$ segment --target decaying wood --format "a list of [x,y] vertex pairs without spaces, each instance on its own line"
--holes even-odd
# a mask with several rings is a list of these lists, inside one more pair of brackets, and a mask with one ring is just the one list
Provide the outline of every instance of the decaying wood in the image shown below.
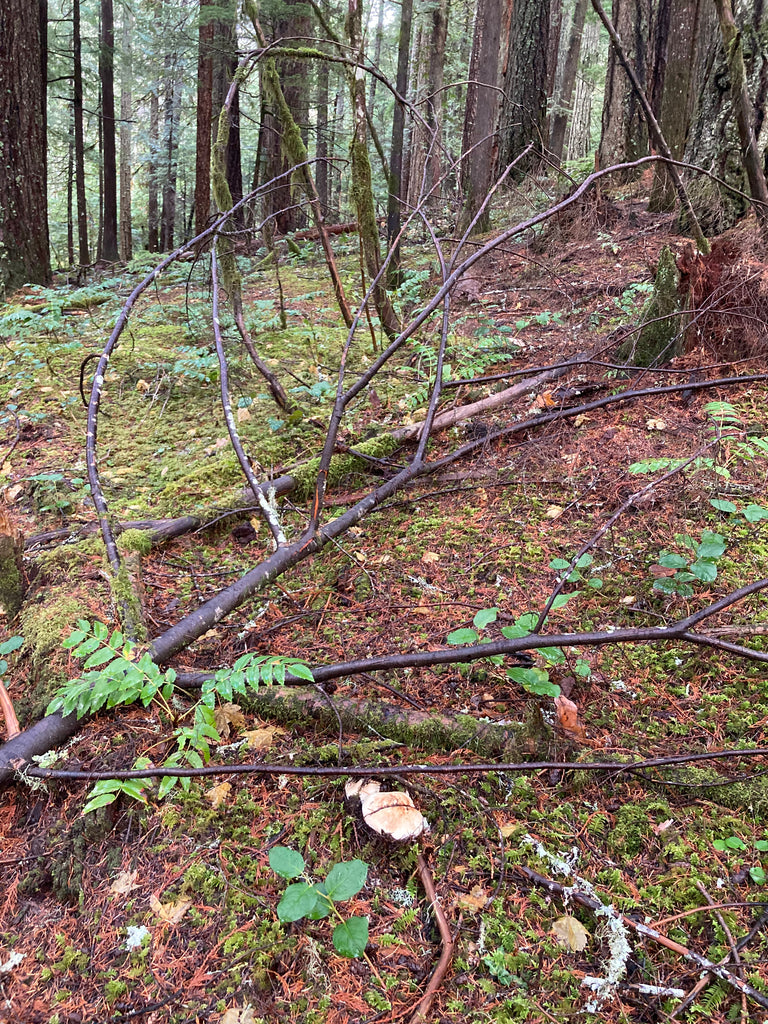
[[419,853],[417,857],[417,869],[421,883],[428,898],[435,917],[442,944],[442,952],[439,960],[423,996],[411,1018],[411,1024],[426,1020],[430,1012],[434,998],[448,970],[453,956],[454,942],[447,920],[437,897],[430,870],[423,854]]

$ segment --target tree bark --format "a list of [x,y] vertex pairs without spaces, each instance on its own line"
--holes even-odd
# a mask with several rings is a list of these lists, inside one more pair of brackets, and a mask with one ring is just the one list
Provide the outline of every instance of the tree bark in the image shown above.
[[176,206],[178,135],[180,116],[182,88],[177,54],[168,52],[165,59],[164,108],[164,154],[165,162],[162,191],[161,235],[160,244],[162,251],[172,251],[174,244]]
[[195,191],[195,234],[201,233],[207,225],[211,208],[211,191],[210,174],[213,116],[212,94],[213,82],[213,62],[212,47],[214,36],[214,26],[212,14],[209,9],[212,5],[212,0],[200,0],[198,38],[196,136]]
[[132,258],[132,133],[131,129],[132,117],[132,42],[134,23],[132,9],[127,5],[123,11],[121,69],[121,112],[120,135],[120,254],[121,260],[128,261]]
[[505,166],[532,142],[535,151],[513,170],[513,177],[519,180],[528,172],[537,170],[548,141],[546,123],[550,3],[540,0],[515,0],[512,13],[500,135],[500,165]]
[[[405,118],[405,111],[402,104],[395,101],[392,126],[389,168],[387,217],[387,244],[393,249],[387,271],[387,278],[391,287],[396,286],[399,280],[400,268],[400,246],[395,240],[400,231],[401,223],[400,207],[402,187],[403,149]],[[400,97],[406,95],[408,84],[408,70],[413,10],[413,0],[402,0],[398,48],[398,57],[395,88]]]
[[29,0],[4,0],[0,6],[0,290],[13,289],[26,282],[46,283],[50,275],[46,178],[46,105],[47,21],[45,5]]
[[[690,124],[693,88],[693,76],[698,40],[701,4],[707,0],[672,0],[668,3],[669,31],[665,32],[662,25],[657,35],[658,43],[655,64],[657,69],[654,79],[658,119],[671,153],[675,159],[682,160]],[[649,208],[654,211],[673,210],[677,198],[674,182],[664,164],[656,164]],[[668,10],[661,8],[666,15]]]
[[103,210],[101,255],[103,259],[112,262],[118,261],[117,198],[117,178],[114,85],[114,33],[113,0],[101,0],[101,32],[99,54],[99,76],[101,87],[101,122],[103,165]]
[[[607,167],[614,163],[631,162],[649,153],[648,133],[640,101],[625,73],[615,49],[609,51],[602,120],[602,133],[598,153],[599,167]],[[611,20],[621,41],[626,56],[631,62],[641,88],[645,89],[648,81],[651,0],[613,0]]]
[[87,267],[90,262],[88,238],[88,223],[85,184],[84,154],[83,94],[80,13],[80,0],[73,0],[73,65],[74,87],[73,97],[76,195],[79,261],[80,267]]
[[[592,108],[595,91],[595,84],[592,76],[582,74],[577,76],[572,108],[572,114],[569,122],[565,149],[566,159],[573,160],[584,158],[594,154],[595,146],[592,136]],[[589,68],[599,63],[605,63],[603,45],[597,23],[587,21],[582,35],[580,67]]]
[[[499,54],[502,12],[502,0],[479,0],[475,17],[464,120],[461,173],[460,177],[463,206],[457,227],[458,234],[463,234],[477,214],[492,184],[496,159],[496,144],[495,137],[497,114],[499,106]],[[489,228],[489,216],[487,210],[475,225],[474,233],[482,233]]]
[[555,161],[559,164],[562,160],[566,133],[579,63],[584,25],[588,0],[576,0],[565,56],[562,65],[562,74],[556,83],[553,99],[551,119],[550,150]]
[[742,157],[759,224],[764,238],[768,240],[768,189],[752,124],[753,109],[747,89],[747,77],[741,41],[741,34],[734,19],[731,0],[715,0],[719,22],[727,59],[730,79],[731,98],[736,117]]
[[155,81],[151,84],[149,100],[149,152],[147,166],[147,250],[156,253],[159,249],[159,211],[158,207],[159,161],[159,83]]

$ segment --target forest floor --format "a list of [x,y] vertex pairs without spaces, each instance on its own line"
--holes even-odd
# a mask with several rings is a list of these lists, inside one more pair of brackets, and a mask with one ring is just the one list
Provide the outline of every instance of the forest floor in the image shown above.
[[[761,746],[768,718],[766,667],[723,651],[676,642],[573,648],[534,663],[573,705],[531,695],[497,663],[410,669],[340,680],[332,697],[361,703],[358,721],[301,714],[272,718],[248,696],[220,710],[212,765],[263,762],[284,767],[451,765],[515,759],[477,743],[447,747],[438,732],[366,719],[371,700],[418,718],[424,711],[518,730],[517,760],[616,761],[616,771],[507,770],[409,776],[405,783],[432,829],[416,843],[388,846],[344,806],[344,778],[270,773],[209,777],[145,803],[123,798],[85,816],[86,783],[12,784],[0,792],[0,1021],[21,1024],[295,1021],[310,1024],[412,1020],[443,948],[416,861],[420,848],[456,945],[425,1020],[450,1022],[668,1021],[703,973],[686,953],[727,964],[730,981],[711,978],[675,1020],[768,1021],[768,1010],[733,986],[740,976],[767,1001],[768,758],[737,753]],[[765,384],[759,382],[637,398],[488,443],[446,472],[399,495],[321,553],[285,575],[174,659],[177,670],[217,670],[249,651],[302,658],[311,665],[445,646],[449,633],[473,625],[488,638],[545,603],[558,579],[558,559],[570,559],[635,492],[726,430],[717,447],[624,510],[567,583],[571,599],[550,614],[549,633],[664,625],[768,574]],[[110,367],[99,436],[99,462],[111,511],[120,521],[197,514],[211,525],[141,555],[141,591],[149,635],[153,637],[261,560],[270,539],[255,510],[226,515],[243,487],[220,409],[204,267],[182,262],[143,297]],[[141,267],[82,288],[28,289],[0,310],[0,402],[8,437],[0,445],[2,512],[26,538],[26,601],[6,632],[26,638],[4,677],[23,727],[40,718],[55,688],[81,670],[62,644],[80,618],[118,625],[100,539],[33,541],[36,534],[93,522],[84,462],[85,414],[77,381],[85,356],[100,349]],[[525,370],[604,348],[607,363],[640,315],[663,244],[684,253],[671,218],[648,215],[641,196],[612,203],[605,226],[563,225],[486,258],[456,288],[449,358],[453,379]],[[343,339],[324,269],[309,243],[281,266],[288,326],[280,326],[274,274],[242,256],[247,314],[258,347],[306,411],[292,423],[276,413],[252,367],[237,357],[231,372],[240,428],[260,473],[289,471],[321,449]],[[701,332],[665,369],[621,371],[590,363],[490,414],[434,436],[434,456],[516,420],[622,391],[766,371],[752,316],[740,302],[720,332]],[[331,940],[334,919],[281,923],[276,912],[287,883],[270,869],[269,852],[278,845],[299,851],[317,882],[340,860],[368,864],[366,884],[337,910],[369,920],[365,956],[342,957]],[[169,754],[170,722],[154,705],[116,708],[89,720],[55,760],[57,768],[117,770]],[[352,409],[343,436],[347,445],[419,419],[436,350],[435,325],[425,329]],[[758,593],[705,623],[710,634],[766,651],[768,605]],[[429,250],[413,247],[398,305],[416,308],[438,280]],[[701,764],[621,773],[620,761],[727,749],[734,756]],[[734,234],[736,275],[759,292],[766,272],[744,231]],[[331,517],[365,492],[370,482],[360,473],[334,485],[328,500]],[[509,384],[508,379],[445,392],[461,405]],[[354,289],[356,238],[339,245],[347,285]],[[293,529],[304,522],[306,498],[293,496],[283,519]],[[371,338],[361,335],[350,371],[369,364]],[[543,878],[588,896],[580,903]],[[707,561],[706,579],[681,572]],[[636,932],[638,922],[662,935],[660,942]],[[587,979],[610,979],[597,993]]]

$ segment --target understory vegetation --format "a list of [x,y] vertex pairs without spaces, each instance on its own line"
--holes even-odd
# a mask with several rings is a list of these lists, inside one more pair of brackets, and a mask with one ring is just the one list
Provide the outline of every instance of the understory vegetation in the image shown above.
[[[662,1021],[693,997],[675,1020],[768,1020],[765,880],[768,869],[768,786],[762,742],[768,717],[768,607],[757,583],[768,575],[765,349],[721,311],[719,334],[684,321],[679,355],[658,367],[621,366],[616,359],[641,324],[663,245],[683,251],[669,215],[648,215],[637,183],[611,195],[615,219],[600,233],[560,224],[486,255],[455,290],[447,329],[438,308],[348,405],[330,465],[321,462],[347,337],[318,253],[309,242],[280,255],[280,289],[260,253],[237,252],[248,331],[290,398],[281,410],[242,347],[226,307],[217,316],[227,354],[230,411],[254,476],[275,485],[256,500],[230,443],[210,309],[211,254],[173,263],[137,301],[104,376],[97,450],[98,473],[121,560],[117,575],[97,529],[83,441],[92,378],[106,339],[149,263],[138,256],[124,274],[83,286],[27,287],[0,309],[0,512],[23,548],[19,597],[0,648],[0,674],[23,729],[55,710],[83,712],[72,738],[11,780],[0,795],[0,996],[18,1021],[298,1021],[309,1024],[416,1019],[453,1022]],[[321,533],[409,465],[438,373],[442,374],[441,412],[491,400],[519,378],[536,382],[506,402],[432,432],[427,455],[435,470],[382,500],[167,657],[150,656],[166,633],[303,535],[313,514],[318,470],[329,470]],[[367,826],[344,793],[357,768],[379,775],[385,790],[407,790],[430,826],[418,839],[394,844]],[[404,323],[426,306],[442,282],[433,249],[414,242],[394,303]],[[347,389],[375,364],[385,343],[374,317],[344,353]],[[335,252],[349,297],[361,290],[357,240],[342,237]],[[765,273],[743,227],[733,233],[736,275]],[[111,778],[54,777],[56,772],[102,772]],[[175,536],[160,528],[188,516]]]

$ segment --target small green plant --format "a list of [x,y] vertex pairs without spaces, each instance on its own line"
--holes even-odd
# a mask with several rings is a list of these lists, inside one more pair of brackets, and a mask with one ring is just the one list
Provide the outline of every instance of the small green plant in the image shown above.
[[8,669],[8,663],[5,659],[5,656],[12,653],[17,650],[23,645],[24,641],[22,636],[16,635],[0,643],[0,680],[1,682]]
[[[170,703],[176,692],[174,669],[161,670],[147,653],[140,655],[135,645],[118,630],[111,632],[104,623],[78,619],[77,627],[62,645],[76,657],[85,659],[82,675],[63,684],[57,691],[48,707],[48,713],[59,712],[64,716],[74,712],[80,717],[123,704],[139,702],[146,706],[155,703],[160,714],[172,724],[176,748],[162,764],[166,768],[201,767],[211,759],[210,743],[219,741],[214,712],[217,699],[230,703],[235,696],[264,685],[284,684],[287,672],[309,681],[313,679],[311,670],[298,659],[249,654],[244,655],[230,668],[222,669],[203,683],[200,700],[183,716],[179,716]],[[83,813],[105,806],[122,794],[146,803],[144,791],[149,785],[149,779],[99,781],[91,791]],[[179,783],[188,791],[192,779],[169,776],[161,780],[157,795],[161,800]],[[138,771],[151,765],[147,759],[139,759],[134,766]]]
[[667,570],[674,570],[673,575],[655,579],[653,585],[653,589],[664,594],[690,597],[695,593],[691,584],[694,580],[705,583],[712,583],[717,577],[717,563],[727,548],[723,537],[719,534],[703,530],[701,542],[697,543],[689,535],[676,535],[675,540],[694,554],[688,557],[664,550],[658,558],[658,565]]
[[[749,849],[746,843],[739,837],[732,835],[722,839],[713,840],[714,849],[727,855],[746,853]],[[757,885],[765,885],[768,877],[764,868],[758,863],[749,868],[749,875],[753,883]],[[754,849],[759,854],[768,853],[768,840],[757,840],[754,844]]]
[[549,567],[560,572],[571,569],[571,570],[565,581],[569,583],[582,582],[591,588],[597,590],[602,589],[603,581],[601,577],[590,575],[588,579],[582,571],[593,565],[594,559],[590,553],[584,552],[576,561],[571,568],[571,560],[560,558],[555,558],[550,561]]
[[[506,675],[533,695],[556,697],[560,695],[560,687],[551,681],[547,669],[535,666],[529,667],[518,666],[507,669]],[[498,608],[489,608],[478,611],[473,620],[474,629],[466,627],[451,632],[447,638],[447,643],[454,645],[477,644],[489,643],[491,639],[480,635],[489,625],[497,620]],[[507,639],[523,638],[531,635],[538,621],[538,616],[534,613],[525,613],[517,618],[513,625],[501,627],[500,633]],[[542,647],[534,651],[550,666],[563,665],[566,661],[566,656],[559,647]],[[589,677],[591,670],[588,663],[583,659],[577,659],[575,673],[584,677]],[[552,607],[557,609],[565,605],[578,591],[556,597]],[[503,655],[495,655],[488,659],[494,664],[499,665],[503,663]]]
[[278,876],[289,881],[298,878],[303,880],[289,884],[277,907],[278,919],[283,922],[295,922],[306,918],[313,921],[320,920],[330,915],[334,916],[338,921],[332,935],[334,947],[343,956],[358,957],[363,955],[368,942],[368,918],[354,916],[345,919],[338,910],[336,904],[350,899],[359,893],[366,882],[368,866],[364,861],[357,859],[336,864],[328,874],[324,882],[314,883],[307,874],[304,858],[298,852],[283,846],[276,846],[269,851],[269,862],[272,869]]
[[711,499],[709,503],[719,511],[733,515],[742,515],[749,523],[755,523],[768,518],[768,508],[752,503],[741,509],[734,503],[726,499]]

